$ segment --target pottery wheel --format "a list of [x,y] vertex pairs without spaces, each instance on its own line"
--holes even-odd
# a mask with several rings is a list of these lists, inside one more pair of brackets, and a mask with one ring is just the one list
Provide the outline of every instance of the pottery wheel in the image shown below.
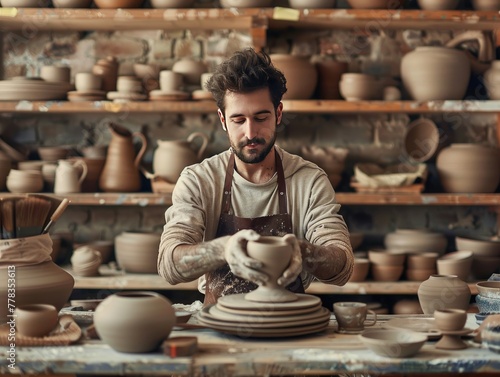
[[198,315],[199,322],[215,330],[243,337],[286,337],[304,335],[321,331],[327,328],[330,321],[331,312],[321,306],[321,301],[318,297],[305,294],[297,294],[297,301],[275,303],[263,302],[253,302],[245,299],[245,294],[237,294],[219,298],[218,303],[204,308]]
[[217,305],[233,309],[254,310],[278,311],[285,310],[302,309],[322,304],[320,298],[318,297],[306,294],[297,294],[298,297],[296,301],[274,303],[268,302],[263,302],[249,301],[245,299],[246,293],[239,294],[224,296],[218,299]]

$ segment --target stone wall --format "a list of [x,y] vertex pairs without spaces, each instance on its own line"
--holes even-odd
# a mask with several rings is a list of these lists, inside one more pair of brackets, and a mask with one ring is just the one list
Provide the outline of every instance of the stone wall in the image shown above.
[[[78,72],[89,71],[97,59],[114,54],[120,61],[120,75],[131,74],[133,64],[139,62],[159,63],[167,69],[180,57],[193,57],[207,61],[211,69],[236,50],[250,45],[251,41],[246,33],[225,30],[209,32],[180,31],[76,32],[41,32],[36,25],[28,25],[23,31],[4,33],[3,44],[3,78],[20,75],[37,76],[42,65],[66,64],[71,66],[73,75]],[[71,145],[77,149],[88,144],[107,144],[111,136],[106,125],[111,121],[118,122],[133,131],[141,131],[148,137],[149,145],[144,160],[146,165],[150,164],[157,140],[184,139],[192,132],[201,131],[210,136],[209,155],[225,150],[228,146],[225,134],[220,127],[216,114],[193,115],[159,114],[131,114],[124,112],[115,114],[55,115],[48,114],[1,116],[0,121],[0,132],[34,149],[40,145]],[[286,114],[279,132],[278,144],[296,154],[304,144],[328,145],[349,148],[347,167],[338,191],[348,191],[353,163],[365,161],[387,164],[407,161],[402,149],[402,140],[408,124],[419,116],[402,114],[362,115],[340,115],[336,114],[309,115]],[[396,67],[405,50],[420,44],[444,43],[454,35],[450,32],[410,31],[383,34],[397,49],[394,55],[386,55],[387,42],[380,44],[380,35],[363,30],[348,31],[323,31],[270,33],[268,51],[273,52],[288,52],[300,55],[331,56],[348,62],[351,70],[367,72]],[[446,233],[451,237],[457,232],[473,232],[485,235],[497,234],[496,213],[489,208],[477,207],[429,207],[345,206],[342,210],[351,229],[365,232],[374,244],[380,243],[384,234],[398,227],[426,227]],[[99,238],[110,239],[123,230],[136,229],[162,231],[164,207],[84,207],[72,206],[55,226],[54,231],[73,231],[78,242]],[[440,127],[447,142],[474,142],[496,145],[495,116],[450,113],[430,116]],[[432,160],[428,165],[431,173],[429,187],[434,191],[441,190]],[[482,88],[475,87],[471,90],[473,98],[481,98]],[[200,1],[199,6],[206,6],[207,2]]]

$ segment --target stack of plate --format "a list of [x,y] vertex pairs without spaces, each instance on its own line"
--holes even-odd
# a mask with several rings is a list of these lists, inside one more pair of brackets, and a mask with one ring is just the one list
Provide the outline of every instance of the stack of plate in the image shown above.
[[217,304],[206,307],[199,313],[198,319],[201,324],[222,332],[243,337],[262,337],[268,338],[297,336],[320,332],[328,327],[331,312],[321,306],[321,301],[318,297],[305,294],[297,294],[298,298],[296,301],[279,303],[259,302],[245,300],[245,293],[221,297]]
[[30,101],[43,100],[54,100],[65,99],[68,91],[72,90],[73,86],[71,84],[64,82],[51,82],[38,78],[29,78],[20,76],[9,80],[0,80],[0,100],[7,101],[15,101],[26,100]]

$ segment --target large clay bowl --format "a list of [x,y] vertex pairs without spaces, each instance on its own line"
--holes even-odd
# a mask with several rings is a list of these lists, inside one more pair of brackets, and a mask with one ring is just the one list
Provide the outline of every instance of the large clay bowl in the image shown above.
[[399,265],[394,266],[390,265],[380,265],[372,264],[371,267],[372,276],[375,281],[380,281],[389,282],[398,281],[402,275],[404,269],[404,265],[398,266]]
[[447,245],[447,239],[443,234],[432,232],[426,229],[399,229],[385,235],[384,242],[386,248],[392,250],[398,250],[417,253],[426,252],[435,252],[441,255],[445,252]]
[[407,267],[410,269],[436,269],[436,262],[439,256],[439,253],[416,253],[414,254],[409,254],[407,257]]
[[385,250],[369,250],[368,255],[370,262],[377,265],[390,266],[402,266],[406,259],[406,255],[404,252]]
[[472,266],[473,256],[472,252],[468,251],[459,251],[446,254],[442,257],[437,260],[437,268],[438,274],[443,275],[456,275],[460,279],[466,281],[470,274]]
[[458,0],[417,0],[418,4],[421,9],[428,10],[436,11],[437,10],[451,10],[456,9],[460,1]]
[[379,329],[375,330],[365,330],[359,337],[363,344],[378,355],[393,358],[401,358],[410,357],[416,354],[421,348],[427,340],[427,335],[407,330],[393,329]]
[[474,9],[478,10],[489,11],[493,11],[500,10],[500,1],[496,0],[471,0],[472,5]]
[[456,246],[457,250],[462,250],[471,251],[474,255],[486,257],[500,257],[500,240],[496,237],[490,237],[492,238],[484,237],[462,237],[458,236],[455,238]]
[[365,281],[366,278],[368,274],[370,267],[370,262],[368,259],[364,258],[355,258],[354,260],[354,264],[353,271],[349,280],[349,282],[360,282]]

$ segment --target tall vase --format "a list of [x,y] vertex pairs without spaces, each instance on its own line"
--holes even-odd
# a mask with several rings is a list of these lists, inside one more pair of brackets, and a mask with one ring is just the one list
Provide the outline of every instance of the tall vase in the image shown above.
[[468,310],[471,294],[470,288],[467,283],[461,280],[456,275],[431,275],[428,279],[420,284],[417,294],[423,313],[431,315],[438,309],[461,309]]
[[176,320],[174,310],[169,300],[156,292],[119,292],[108,297],[95,309],[94,320],[96,330],[102,340],[117,351],[131,353],[142,353],[154,351],[170,333]]
[[12,314],[9,309],[9,297],[11,304],[10,308],[31,304],[50,304],[55,306],[58,311],[65,305],[71,294],[74,284],[74,280],[72,276],[54,263],[50,257],[52,250],[52,241],[49,234],[44,234],[31,237],[4,240],[0,240],[0,303],[0,323],[5,323],[8,319],[7,315]]
[[[141,180],[139,166],[147,147],[147,141],[145,137],[142,133],[138,132],[133,133],[124,127],[114,124],[109,125],[112,137],[108,147],[106,161],[104,167],[99,179],[99,186],[102,191],[109,192],[135,192],[140,190],[141,186]],[[132,139],[136,136],[140,138],[142,145],[136,156]]]

